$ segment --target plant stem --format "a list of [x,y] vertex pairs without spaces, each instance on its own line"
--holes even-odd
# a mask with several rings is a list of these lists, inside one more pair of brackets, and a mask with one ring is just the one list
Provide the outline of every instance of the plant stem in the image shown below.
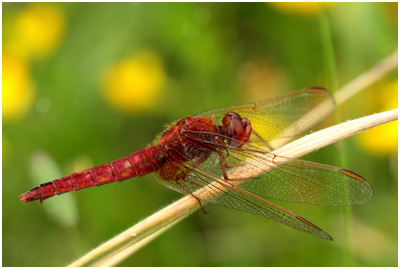
[[[188,195],[159,211],[106,242],[74,262],[68,266],[111,266],[116,264],[124,259],[166,230],[199,208],[198,201],[190,195]],[[273,152],[275,154],[292,158],[296,158],[360,132],[387,122],[398,119],[398,109],[389,111],[342,123],[313,133],[285,145]],[[202,189],[200,189],[193,194],[202,199],[206,200],[207,193]],[[243,169],[249,171],[249,168],[243,167]]]
[[[338,89],[338,81],[337,76],[333,42],[331,29],[328,12],[322,4],[322,9],[323,11],[320,17],[320,21],[322,42],[323,53],[331,90],[336,93]],[[344,207],[341,209],[342,213],[342,225],[344,233],[343,237],[346,242],[343,246],[342,251],[342,260],[344,266],[357,266],[357,263],[355,255],[353,234],[351,225],[353,222],[353,216],[351,207]],[[339,141],[336,146],[338,150],[337,159],[338,166],[343,167],[347,167],[347,148],[344,141]],[[335,122],[341,122],[340,117],[340,108],[337,108],[335,115]]]

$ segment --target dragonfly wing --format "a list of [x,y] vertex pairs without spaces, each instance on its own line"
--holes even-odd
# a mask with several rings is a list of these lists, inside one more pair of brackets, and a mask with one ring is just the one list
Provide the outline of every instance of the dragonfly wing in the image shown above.
[[255,160],[252,154],[251,160],[246,162],[250,170],[260,172],[259,176],[256,179],[244,180],[240,187],[263,197],[268,197],[291,202],[298,202],[326,206],[339,206],[361,204],[368,202],[373,199],[373,188],[364,178],[350,171],[336,167],[302,160],[285,158],[280,156],[264,154],[264,156]]
[[[239,181],[242,188],[264,198],[272,198],[284,201],[313,204],[323,206],[342,206],[346,205],[363,204],[373,199],[373,190],[371,185],[362,177],[350,171],[333,166],[279,156],[248,144],[244,144],[243,149],[234,149],[227,147],[218,149],[211,153],[209,158],[201,164],[201,167],[222,179],[223,174],[221,162],[226,164],[224,166],[225,173],[230,181]],[[196,141],[197,147],[201,150],[206,151],[205,142],[192,137],[192,141]]]
[[220,124],[223,117],[226,113],[231,111],[236,112],[243,117],[250,120],[253,130],[249,144],[263,148],[276,148],[288,142],[288,140],[300,134],[313,127],[327,118],[334,111],[335,103],[331,94],[326,90],[322,88],[309,88],[293,92],[277,97],[253,103],[225,106],[204,111],[194,115],[196,117],[213,118],[216,124]]
[[188,189],[192,195],[204,202],[208,202],[229,208],[251,213],[257,215],[263,216],[267,218],[286,225],[298,230],[309,233],[318,237],[328,240],[333,240],[330,236],[320,228],[303,218],[267,200],[257,196],[237,186],[233,183],[219,178],[215,175],[204,169],[191,161],[189,161],[183,164],[184,168],[187,172],[185,180],[178,180],[179,184],[175,181],[166,181],[158,179],[159,183],[175,191],[186,194]]

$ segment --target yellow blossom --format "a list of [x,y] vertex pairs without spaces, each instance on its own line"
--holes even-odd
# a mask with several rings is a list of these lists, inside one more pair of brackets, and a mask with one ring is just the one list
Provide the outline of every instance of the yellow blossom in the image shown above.
[[[367,131],[359,135],[358,139],[362,147],[373,154],[380,156],[383,156],[396,153],[398,149],[398,122],[394,121],[374,128]],[[398,107],[398,82],[394,81],[385,87],[381,89],[378,96],[374,96],[374,102],[376,106],[380,107],[379,111],[385,111],[394,109]]]
[[163,67],[161,61],[157,55],[149,51],[142,51],[131,57],[118,62],[109,68],[106,74],[103,88],[104,98],[115,107],[121,110],[129,112],[136,112],[149,109],[155,105],[160,94],[165,78]]
[[7,53],[3,53],[2,73],[3,77],[2,84],[2,92],[3,120],[16,120],[21,118],[26,115],[32,105],[34,93],[31,79],[27,62],[22,59],[14,57]]
[[321,13],[323,5],[327,10],[331,7],[333,3],[331,2],[278,2],[270,2],[269,4],[279,10],[286,13],[295,14],[307,15],[311,16],[320,14],[320,11]]
[[40,58],[53,52],[60,42],[64,34],[65,26],[65,17],[59,6],[53,3],[30,3],[17,16],[14,21],[13,30],[9,39],[6,43],[6,47],[14,53],[21,56],[28,57]]

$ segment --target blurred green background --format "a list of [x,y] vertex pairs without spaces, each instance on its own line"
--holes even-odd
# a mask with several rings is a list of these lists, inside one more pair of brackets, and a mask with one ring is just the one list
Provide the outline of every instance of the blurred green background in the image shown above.
[[[160,186],[149,176],[66,194],[38,203],[24,204],[18,201],[18,196],[38,184],[125,156],[146,146],[162,131],[167,123],[212,107],[268,98],[286,92],[311,86],[331,87],[323,35],[332,37],[338,85],[342,86],[367,70],[397,49],[397,3],[335,3],[327,5],[325,14],[318,3],[101,3],[3,3],[3,61],[2,212],[3,266],[64,266],[100,244],[181,196]],[[258,216],[208,205],[206,215],[198,211],[162,235],[119,265],[128,266],[398,266],[397,145],[398,128],[396,122],[346,139],[342,147],[333,145],[305,157],[310,160],[339,166],[339,156],[344,154],[346,168],[366,177],[376,190],[374,200],[367,204],[349,208],[354,217],[346,221],[344,209],[277,202],[281,205],[313,222],[331,235],[335,241],[328,242]],[[397,107],[397,72],[393,71],[338,108],[339,118],[343,121]],[[331,35],[321,27],[321,20],[327,20],[331,27]],[[345,226],[350,227],[350,234],[345,233]],[[331,118],[324,126],[335,122]]]

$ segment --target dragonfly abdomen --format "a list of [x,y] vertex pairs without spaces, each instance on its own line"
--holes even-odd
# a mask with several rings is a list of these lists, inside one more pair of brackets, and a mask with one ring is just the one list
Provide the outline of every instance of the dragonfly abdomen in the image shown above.
[[20,196],[21,201],[27,202],[37,200],[43,201],[57,194],[58,195],[68,192],[82,189],[94,186],[98,186],[117,181],[121,181],[138,176],[143,176],[152,172],[159,170],[161,164],[160,151],[160,147],[152,146],[136,152],[126,157],[98,166],[75,173],[69,175],[49,182],[44,183],[28,191]]

